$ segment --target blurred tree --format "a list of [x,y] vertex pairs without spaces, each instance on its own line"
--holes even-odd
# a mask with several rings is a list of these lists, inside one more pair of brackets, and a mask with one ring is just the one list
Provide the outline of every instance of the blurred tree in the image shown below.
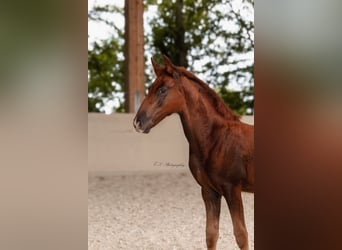
[[124,61],[118,57],[118,51],[122,51],[122,47],[116,39],[105,41],[100,45],[94,42],[93,49],[88,51],[88,112],[103,112],[103,107],[108,100],[116,101],[119,105],[114,111],[123,111],[124,105],[121,99],[115,94],[123,91],[123,76],[124,78],[123,65]]
[[[253,54],[254,50],[254,0],[175,0],[171,1],[145,0],[145,8],[148,12],[150,7],[155,7],[158,11],[149,22],[152,31],[145,30],[145,60],[150,55],[157,55],[155,59],[160,62],[161,54],[167,55],[175,64],[185,66],[213,87],[228,105],[239,114],[254,114],[254,76],[253,72],[254,68]],[[88,52],[89,96],[89,111],[100,111],[104,104],[104,100],[113,98],[115,91],[122,91],[123,77],[123,58],[117,55],[123,53],[123,37],[122,30],[117,29],[114,23],[105,18],[101,13],[119,13],[123,11],[114,6],[95,7],[88,15],[88,19],[106,23],[112,26],[116,34],[111,40],[95,46]],[[146,82],[151,82],[154,77],[152,72],[146,70]],[[240,87],[240,91],[229,91],[232,85]],[[124,110],[120,108],[114,111]]]
[[[253,113],[254,105],[253,97],[254,87],[254,74],[253,76],[254,64],[253,59],[250,59],[254,51],[254,29],[253,14],[254,10],[253,1],[249,0],[232,1],[228,0],[181,0],[169,1],[147,0],[148,5],[153,5],[157,6],[158,14],[150,22],[152,29],[152,54],[165,54],[176,64],[188,68],[196,74],[200,74],[202,79],[210,83],[211,87],[215,88],[227,104],[233,109],[240,114]],[[229,84],[234,83],[240,85],[241,90],[236,93],[228,90]],[[194,67],[199,63],[200,67]],[[157,60],[162,57],[158,56]]]
[[107,18],[106,18],[105,14],[109,14],[111,15],[115,13],[123,15],[123,10],[113,5],[108,5],[104,6],[95,6],[88,14],[88,20],[104,23],[114,30],[113,35],[107,40],[92,43],[92,48],[88,50],[88,112],[104,112],[104,107],[108,101],[112,101],[115,103],[113,111],[116,112],[123,112],[124,110],[123,96],[124,70],[124,35],[123,30],[119,29],[114,22]]

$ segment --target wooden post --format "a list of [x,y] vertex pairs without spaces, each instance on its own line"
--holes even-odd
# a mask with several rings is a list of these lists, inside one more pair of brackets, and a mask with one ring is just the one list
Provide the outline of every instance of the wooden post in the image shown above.
[[144,48],[143,19],[143,0],[125,0],[125,109],[127,113],[131,113],[136,112],[140,105],[143,99],[145,94],[144,79]]

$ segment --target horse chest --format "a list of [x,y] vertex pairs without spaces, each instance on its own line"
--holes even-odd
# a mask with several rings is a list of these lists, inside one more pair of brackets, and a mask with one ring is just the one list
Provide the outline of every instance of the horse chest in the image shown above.
[[189,159],[189,164],[190,170],[193,176],[199,185],[203,187],[207,187],[213,189],[217,189],[217,187],[212,183],[214,183],[212,179],[216,175],[210,165],[206,165],[199,157],[195,156],[190,156]]

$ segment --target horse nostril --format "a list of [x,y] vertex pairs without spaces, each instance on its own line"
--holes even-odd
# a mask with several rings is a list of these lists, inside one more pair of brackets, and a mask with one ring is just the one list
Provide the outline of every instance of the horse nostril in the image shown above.
[[138,118],[136,117],[133,122],[133,124],[134,128],[138,128],[140,124],[140,122]]
[[145,112],[142,112],[138,113],[134,119],[133,124],[134,128],[139,132],[143,132],[143,128],[145,127],[146,123],[146,114]]

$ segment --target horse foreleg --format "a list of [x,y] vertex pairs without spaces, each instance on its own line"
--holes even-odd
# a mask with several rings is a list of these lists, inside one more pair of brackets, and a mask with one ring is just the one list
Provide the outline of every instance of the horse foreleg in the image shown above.
[[206,240],[207,248],[211,250],[215,250],[219,234],[219,221],[221,202],[221,195],[212,190],[202,188],[202,197],[204,201],[206,210]]
[[233,226],[235,239],[240,249],[247,250],[249,249],[248,242],[248,238],[247,231],[245,223],[243,207],[242,199],[241,194],[241,185],[230,185],[225,191],[225,192],[224,196],[228,204],[229,210],[231,215]]

